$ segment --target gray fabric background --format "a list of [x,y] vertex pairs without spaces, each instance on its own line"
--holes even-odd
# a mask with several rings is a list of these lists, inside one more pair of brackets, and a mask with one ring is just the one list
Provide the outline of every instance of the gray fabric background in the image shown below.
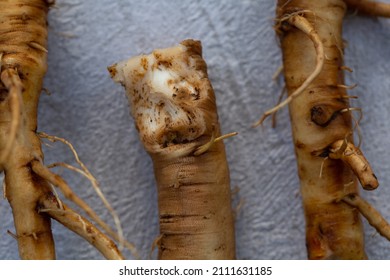
[[[120,216],[127,239],[135,243],[143,258],[148,258],[152,242],[158,235],[158,227],[155,186],[151,161],[141,146],[128,109],[124,91],[121,86],[112,82],[105,67],[113,63],[158,48],[168,47],[188,38],[202,40],[204,56],[209,68],[209,75],[216,93],[221,125],[224,133],[239,131],[239,136],[225,141],[231,173],[232,188],[238,189],[234,196],[234,205],[243,203],[236,216],[237,255],[239,259],[306,259],[304,223],[287,107],[278,113],[278,126],[273,130],[269,119],[262,128],[254,129],[250,126],[267,109],[275,105],[284,81],[274,82],[271,77],[281,63],[281,53],[272,26],[276,1],[256,0],[197,1],[181,0],[118,1],[106,0],[57,0],[57,5],[49,14],[49,68],[45,83],[52,96],[42,95],[39,110],[39,131],[69,139],[78,151],[81,158],[100,182],[103,191]],[[364,116],[361,125],[363,140],[362,148],[370,161],[382,186],[374,192],[361,192],[390,221],[390,159],[388,132],[389,127],[390,82],[388,78],[390,70],[390,20],[362,17],[351,13],[345,18],[344,37],[348,42],[345,57],[346,65],[354,69],[353,73],[346,75],[347,84],[360,84],[350,94],[360,96],[352,105],[363,108]],[[53,221],[58,259],[101,259],[101,255],[82,239]],[[18,259],[17,243],[6,231],[14,231],[10,207],[3,198],[0,202],[0,259]],[[57,170],[69,183],[77,194],[84,198],[105,220],[112,224],[110,216],[86,180],[78,175],[65,170]],[[365,222],[367,254],[373,259],[390,259],[390,244]],[[61,161],[74,164],[72,153],[61,144],[55,144],[44,148],[46,164]],[[127,251],[126,258],[133,258]]]

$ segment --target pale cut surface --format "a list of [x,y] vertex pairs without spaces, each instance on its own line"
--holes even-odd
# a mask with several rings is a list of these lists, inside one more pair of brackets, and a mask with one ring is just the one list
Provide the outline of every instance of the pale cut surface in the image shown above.
[[194,155],[195,150],[213,140],[214,136],[220,136],[220,131],[214,93],[208,78],[206,65],[202,57],[201,45],[199,41],[187,40],[172,48],[154,50],[153,54],[139,56],[108,68],[114,80],[121,83],[125,86],[131,109],[142,143],[152,158],[158,190],[159,218],[160,222],[160,236],[157,241],[160,259],[235,259],[235,245],[233,215],[231,207],[230,181],[224,146],[221,141],[214,144],[202,154]]

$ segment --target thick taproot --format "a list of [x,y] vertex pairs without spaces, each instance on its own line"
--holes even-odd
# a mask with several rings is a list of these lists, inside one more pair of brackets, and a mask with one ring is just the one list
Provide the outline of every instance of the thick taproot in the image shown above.
[[365,259],[364,242],[362,224],[357,210],[341,201],[343,197],[349,194],[358,192],[357,181],[352,171],[343,161],[328,158],[330,146],[337,141],[346,139],[353,144],[352,134],[351,115],[349,111],[344,109],[349,108],[349,99],[344,87],[338,85],[345,85],[342,70],[343,62],[343,56],[342,23],[346,8],[345,2],[338,0],[323,0],[319,1],[301,0],[279,0],[277,7],[277,31],[280,36],[286,85],[289,94],[299,87],[314,70],[316,62],[316,46],[309,37],[286,20],[292,16],[302,16],[312,25],[322,42],[326,58],[321,72],[307,88],[289,104],[290,115],[296,154],[304,209],[306,220],[306,242],[309,259]]
[[[6,189],[5,194],[12,208],[20,257],[24,259],[55,259],[54,243],[51,231],[50,218],[44,214],[38,214],[39,199],[51,191],[49,184],[33,172],[30,164],[32,160],[43,159],[40,141],[36,134],[37,122],[37,110],[39,97],[42,89],[42,83],[47,67],[46,59],[47,31],[47,12],[52,1],[36,0],[0,0],[0,39],[1,71],[11,70],[12,75],[17,75],[22,84],[21,94],[21,116],[20,127],[7,160],[1,164],[5,174]],[[4,83],[0,83],[0,148],[4,146],[8,136],[9,127],[12,122],[12,109],[7,98],[8,90]]]
[[125,85],[131,109],[142,142],[153,160],[154,170],[158,188],[158,199],[160,223],[159,259],[235,259],[235,245],[233,215],[231,205],[230,181],[224,146],[221,140],[199,155],[194,154],[195,150],[220,135],[220,131],[214,93],[208,77],[206,64],[202,57],[201,45],[199,41],[187,40],[172,48],[155,50],[152,54],[139,56],[112,66],[109,69],[114,80]]

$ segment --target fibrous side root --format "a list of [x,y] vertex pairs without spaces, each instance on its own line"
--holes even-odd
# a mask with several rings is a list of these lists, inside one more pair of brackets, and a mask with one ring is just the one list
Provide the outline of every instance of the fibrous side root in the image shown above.
[[[100,188],[99,184],[97,180],[85,165],[80,159],[77,152],[71,143],[65,139],[60,137],[54,136],[49,135],[43,132],[38,132],[38,137],[47,139],[52,142],[56,142],[58,141],[64,144],[69,147],[73,154],[76,161],[82,169],[77,168],[64,163],[58,163],[51,166],[53,167],[58,166],[62,166],[66,168],[79,173],[85,177],[91,182],[92,186],[112,216],[117,229],[118,235],[118,239],[121,246],[125,244],[122,244],[124,239],[123,232],[119,217],[104,195]],[[135,249],[132,245],[132,251]]]
[[88,204],[75,194],[63,178],[54,173],[39,160],[34,160],[31,164],[32,169],[35,173],[55,186],[59,188],[66,198],[74,203],[82,209],[103,229],[112,237],[121,243],[132,252],[137,259],[139,256],[134,246],[122,238],[107,225],[93,210]]
[[319,74],[322,70],[324,64],[325,58],[324,48],[321,39],[315,29],[306,18],[300,15],[294,14],[284,20],[291,25],[294,26],[303,32],[310,38],[314,45],[316,52],[316,65],[314,70],[301,85],[293,92],[283,101],[276,106],[269,110],[264,113],[263,115],[253,126],[257,126],[261,125],[266,118],[288,104],[305,90]]
[[225,134],[216,138],[215,135],[215,131],[213,131],[210,141],[205,144],[200,146],[195,150],[194,155],[197,156],[198,156],[204,153],[212,147],[216,142],[221,141],[228,138],[238,135],[238,133],[236,132]]
[[53,199],[47,198],[41,201],[40,206],[39,212],[43,212],[59,222],[72,231],[81,236],[102,253],[102,255],[108,259],[115,260],[120,260],[124,259],[122,255],[113,242],[105,235],[100,231],[91,223],[86,219],[62,203],[62,207],[59,206],[56,199],[53,196]]
[[330,149],[329,158],[334,159],[340,159],[350,167],[359,180],[363,188],[367,190],[371,190],[376,189],[379,185],[378,181],[369,163],[362,153],[360,149],[353,144],[345,140],[338,140],[331,145]]
[[351,194],[346,196],[341,200],[353,207],[357,208],[362,215],[366,218],[370,225],[374,227],[379,233],[387,239],[390,240],[390,226],[386,220],[382,216],[379,212],[366,201],[357,194]]
[[12,117],[8,136],[2,151],[0,151],[0,165],[5,161],[10,153],[13,144],[16,138],[17,133],[20,125],[21,114],[22,108],[22,98],[21,96],[23,88],[23,85],[19,77],[17,70],[13,69],[7,69],[1,72],[1,81],[7,89],[9,93],[9,105],[11,109],[11,115]]

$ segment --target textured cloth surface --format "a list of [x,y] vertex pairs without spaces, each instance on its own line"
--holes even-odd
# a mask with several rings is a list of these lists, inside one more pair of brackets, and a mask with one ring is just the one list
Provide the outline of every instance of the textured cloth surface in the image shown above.
[[[81,159],[99,180],[102,190],[120,216],[126,238],[135,244],[143,259],[156,257],[156,250],[151,253],[152,244],[158,236],[157,198],[151,161],[139,141],[127,104],[124,89],[110,79],[106,67],[121,60],[159,48],[169,47],[189,38],[201,40],[210,78],[215,91],[223,134],[236,131],[240,135],[225,141],[231,174],[231,185],[234,190],[233,203],[237,206],[236,223],[237,257],[241,259],[306,259],[304,221],[287,107],[277,113],[277,128],[271,128],[271,121],[267,120],[262,128],[250,128],[264,111],[274,106],[283,87],[283,79],[272,80],[272,76],[281,64],[281,53],[273,28],[275,1],[256,0],[194,1],[186,0],[112,1],[57,0],[56,7],[49,12],[49,65],[45,85],[52,95],[42,95],[39,110],[39,130],[68,139],[77,150]],[[362,195],[390,220],[390,152],[387,148],[390,113],[390,78],[390,20],[364,17],[349,13],[344,22],[344,38],[348,41],[345,56],[345,64],[355,71],[346,75],[346,83],[360,85],[349,94],[360,96],[351,106],[363,108],[363,118],[360,124],[363,150],[370,161],[381,184],[380,188],[372,192],[362,191]],[[102,259],[101,255],[82,239],[53,221],[58,259]],[[14,232],[11,210],[6,200],[0,200],[0,259],[18,259],[17,243],[7,231]],[[64,177],[77,194],[86,200],[104,220],[113,225],[112,219],[86,179],[66,170],[56,170]],[[365,222],[367,255],[373,259],[390,259],[390,244]],[[46,163],[60,162],[75,163],[70,151],[61,144],[57,143],[44,147]],[[133,258],[129,252],[125,252],[127,258]]]

